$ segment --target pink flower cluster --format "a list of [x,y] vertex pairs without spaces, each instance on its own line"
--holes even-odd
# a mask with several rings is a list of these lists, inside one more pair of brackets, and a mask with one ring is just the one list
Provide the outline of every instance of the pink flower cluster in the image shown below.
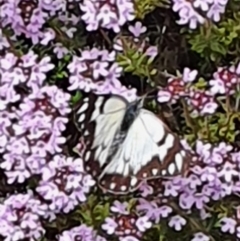
[[97,234],[97,232],[91,227],[86,226],[88,225],[82,224],[81,225],[73,228],[69,230],[64,231],[63,233],[58,236],[58,241],[75,241],[81,239],[79,240],[88,241],[106,241],[106,239]]
[[[75,1],[55,0],[50,1],[46,0],[35,0],[31,1],[25,0],[2,0],[0,3],[0,50],[6,48],[10,48],[10,42],[18,43],[18,39],[23,35],[27,38],[31,40],[33,44],[40,44],[44,46],[52,46],[54,52],[58,58],[62,58],[64,55],[69,53],[69,50],[63,45],[62,40],[58,35],[62,32],[71,40],[78,29],[75,26],[80,22],[80,17],[67,11],[67,10],[71,4],[77,4]],[[54,28],[48,26],[46,23],[53,20],[59,22],[59,28],[57,32]],[[2,28],[11,30],[14,34],[7,38],[2,34]]]
[[176,22],[181,25],[189,24],[190,29],[196,29],[199,23],[200,24],[204,24],[206,20],[206,18],[211,19],[216,22],[220,21],[221,16],[225,11],[228,0],[195,0],[191,1],[183,0],[172,0],[173,4],[172,8],[174,12],[178,12],[180,19]]
[[70,84],[69,90],[81,89],[87,92],[97,89],[101,85],[102,85],[106,82],[114,86],[120,86],[120,81],[117,79],[121,76],[122,68],[118,66],[118,64],[114,62],[116,55],[116,51],[109,52],[106,50],[100,50],[96,48],[92,48],[94,49],[88,50],[83,50],[80,57],[74,56],[72,62],[68,66],[69,71],[71,75],[69,78]]
[[134,12],[134,5],[133,1],[129,0],[104,0],[100,1],[92,0],[84,0],[83,3],[80,3],[80,8],[84,13],[82,18],[87,25],[86,29],[89,31],[97,30],[101,27],[103,28],[110,29],[117,33],[120,32],[121,27],[128,21],[132,21],[135,17]]
[[179,99],[183,98],[187,101],[190,112],[194,115],[202,115],[211,114],[215,112],[218,106],[214,99],[214,95],[209,91],[198,90],[193,88],[192,87],[191,83],[195,81],[197,74],[196,70],[191,71],[189,68],[185,68],[181,77],[169,77],[167,86],[161,89],[158,94],[158,101],[161,103],[169,102],[167,103],[175,104]]
[[41,238],[45,234],[45,230],[42,225],[41,220],[47,218],[48,213],[47,209],[47,205],[42,204],[38,199],[34,197],[33,193],[30,191],[25,194],[16,194],[12,195],[5,199],[3,203],[0,204],[0,230],[1,234],[5,239],[10,241],[27,239],[32,240]]
[[173,104],[177,103],[181,99],[185,99],[192,114],[196,116],[201,115],[206,115],[213,114],[216,110],[218,106],[216,99],[216,94],[227,95],[229,96],[235,94],[239,87],[240,81],[239,76],[240,72],[239,69],[240,64],[229,67],[224,67],[218,68],[217,72],[213,73],[213,78],[209,82],[210,88],[205,90],[201,90],[194,88],[194,81],[196,80],[197,72],[196,70],[191,71],[189,68],[185,68],[181,77],[170,77],[166,87],[160,89],[158,93],[158,100],[161,104],[167,102]]
[[43,36],[42,27],[46,21],[58,11],[63,10],[65,6],[64,1],[60,0],[46,1],[47,0],[33,1],[30,2],[25,0],[11,0],[9,1],[3,0],[0,6],[0,16],[2,27],[10,26],[12,30],[13,29],[16,36],[23,34],[28,38],[32,39],[33,44],[39,43]]
[[234,65],[230,67],[219,67],[217,71],[213,75],[213,79],[210,80],[209,83],[211,87],[210,89],[211,93],[215,94],[228,95],[233,95],[239,87],[238,85],[240,84],[240,62],[239,64],[234,66]]
[[44,199],[49,202],[48,208],[54,213],[62,213],[60,212],[68,213],[74,209],[78,204],[86,201],[87,199],[86,194],[90,193],[90,189],[95,183],[95,182],[90,175],[85,173],[83,166],[83,162],[81,158],[77,158],[67,157],[63,155],[55,155],[41,170],[41,174],[42,178],[40,181],[36,190],[40,195]]
[[150,217],[144,216],[146,215],[139,216],[133,212],[131,212],[127,209],[128,203],[126,202],[122,203],[118,201],[115,201],[111,207],[110,210],[112,214],[112,217],[107,217],[105,220],[104,224],[102,224],[102,229],[109,235],[114,235],[120,238],[118,240],[125,241],[129,240],[133,241],[137,241],[142,237],[143,233],[152,227],[152,223],[149,218]]
[[65,143],[66,139],[62,136],[62,132],[65,130],[67,121],[66,115],[71,111],[67,103],[70,99],[70,95],[63,92],[55,86],[42,86],[48,71],[55,67],[50,61],[50,56],[39,60],[37,55],[31,51],[19,58],[10,52],[0,59],[0,73],[1,77],[0,94],[1,101],[0,114],[0,124],[1,151],[4,160],[0,165],[5,172],[8,178],[8,183],[12,183],[16,181],[22,183],[33,174],[37,174],[41,171],[41,167],[46,163],[48,155],[57,153],[62,151],[60,145]]
[[115,61],[116,55],[116,51],[112,51],[110,52],[106,50],[101,50],[94,48],[90,50],[83,50],[80,56],[73,56],[72,62],[68,65],[68,69],[70,73],[69,79],[70,85],[68,89],[72,91],[73,90],[84,90],[85,92],[106,93],[112,93],[119,94],[124,96],[128,99],[134,99],[136,96],[136,90],[134,89],[129,90],[121,84],[119,79],[121,75],[123,70]]
[[68,120],[68,115],[71,111],[69,104],[71,96],[54,85],[51,86],[44,84],[47,73],[55,67],[50,61],[50,57],[43,57],[41,60],[38,55],[31,51],[19,58],[10,52],[0,58],[0,74],[1,78],[0,87],[0,154],[2,158],[0,166],[6,176],[8,184],[27,183],[29,178],[40,177],[36,190],[42,198],[41,202],[31,194],[21,194],[10,196],[2,205],[2,209],[0,217],[0,230],[6,240],[20,240],[25,237],[31,239],[41,237],[45,232],[42,226],[40,215],[52,220],[59,211],[67,213],[71,210],[79,203],[86,201],[86,195],[94,184],[91,176],[85,173],[81,157],[76,159],[64,156],[63,146],[66,142],[66,138],[63,136]]

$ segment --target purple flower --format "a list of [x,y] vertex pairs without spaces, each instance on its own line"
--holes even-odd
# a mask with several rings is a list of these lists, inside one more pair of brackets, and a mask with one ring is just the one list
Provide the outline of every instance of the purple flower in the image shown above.
[[61,153],[62,151],[62,145],[66,143],[66,138],[62,136],[58,136],[60,135],[57,133],[55,135],[55,133],[51,135],[48,140],[46,144],[46,149],[50,154],[54,155],[56,153]]
[[142,182],[138,190],[141,192],[141,196],[143,197],[147,197],[149,195],[153,194],[153,187],[151,187],[151,186],[146,183],[148,182]]
[[171,196],[176,198],[181,191],[183,187],[184,189],[187,183],[187,180],[184,178],[177,176],[172,179],[172,180],[164,182],[164,196],[167,197]]
[[122,203],[116,200],[115,202],[114,200],[113,206],[111,206],[110,210],[115,213],[117,213],[127,215],[129,214],[129,211],[127,210],[128,204],[127,202]]
[[127,100],[131,102],[137,99],[137,92],[135,88],[131,89],[129,89],[124,86],[122,86],[118,88],[114,87],[112,84],[108,83],[106,84],[105,82],[105,84],[98,86],[97,90],[94,92],[97,94],[110,94],[108,93],[119,95],[123,97]]
[[214,20],[215,22],[219,22],[220,21],[221,13],[222,15],[225,11],[226,5],[228,1],[229,0],[222,0],[220,3],[219,0],[214,0],[213,3],[210,8],[208,12],[207,13],[207,17]]
[[33,67],[36,64],[38,57],[39,56],[32,51],[29,51],[28,53],[22,56],[21,55],[20,62],[20,67],[25,68]]
[[150,228],[152,227],[152,222],[150,222],[148,217],[146,216],[142,216],[144,217],[139,217],[136,221],[136,225],[138,229],[140,232],[144,232]]
[[188,184],[191,189],[195,189],[202,184],[202,182],[197,175],[193,174],[191,174],[188,178],[188,183],[190,184]]
[[193,82],[195,80],[198,73],[198,71],[196,70],[190,70],[190,69],[186,67],[185,69],[184,67],[183,74],[182,78],[185,83]]
[[33,44],[42,43],[44,46],[49,40],[40,41],[45,38],[46,38],[45,31],[46,30],[44,25],[46,21],[53,17],[53,16],[66,11],[67,3],[62,1],[56,0],[50,1],[52,2],[47,1],[31,2],[31,4],[25,4],[21,0],[12,1],[8,1],[2,0],[0,7],[1,19],[2,27],[10,27],[13,31],[14,35],[13,36],[15,41],[16,36],[23,34],[26,38],[30,38]]
[[160,90],[158,94],[158,100],[160,103],[164,103],[170,101],[172,98],[172,96],[170,92],[162,90]]
[[10,45],[6,37],[3,35],[2,30],[1,28],[0,31],[0,50],[4,50],[2,49],[10,47]]
[[209,181],[207,182],[212,182],[217,178],[218,172],[216,168],[215,167],[211,167],[207,166],[203,168],[201,172],[201,176],[200,178],[202,182]]
[[210,238],[201,232],[196,233],[194,234],[194,238],[190,240],[193,241],[210,241]]
[[3,71],[7,71],[12,69],[15,65],[17,62],[17,57],[12,53],[7,53],[5,56],[0,58],[0,67]]
[[213,2],[213,0],[196,0],[193,2],[193,6],[196,8],[198,8],[202,10],[202,11],[206,11],[209,10],[209,4],[210,6]]
[[126,236],[125,237],[121,237],[120,236],[119,241],[141,241],[139,239],[133,236]]
[[50,29],[45,29],[47,30],[43,33],[42,40],[40,42],[41,44],[46,46],[47,45],[48,45],[51,40],[55,39],[56,35],[56,34],[54,30],[49,28]]
[[239,239],[240,237],[240,227],[239,225],[236,229],[236,235]]
[[230,145],[224,142],[220,142],[214,149],[214,151],[223,155],[228,155],[229,152],[233,150],[233,146]]
[[8,178],[8,183],[11,184],[15,182],[16,181],[19,183],[23,183],[25,180],[31,176],[31,175],[28,169],[27,171],[27,166],[25,162],[25,160],[26,156],[24,155],[13,153],[9,152],[11,153],[5,153],[3,156],[3,160],[0,165],[3,170],[4,168],[5,172],[5,173]]
[[53,51],[56,55],[58,59],[61,59],[70,52],[69,51],[66,47],[64,47],[62,43],[56,43]]
[[[44,87],[40,89],[39,93],[36,93],[34,97],[35,99],[38,95],[40,99],[44,99],[44,96],[46,99],[46,95],[49,99],[49,105],[51,105],[56,109],[52,111],[58,111],[61,116],[63,116],[69,114],[71,111],[69,104],[70,98],[71,100],[71,95],[62,91],[55,86],[44,86]],[[51,106],[50,106],[47,108],[51,108]]]
[[202,190],[204,192],[208,194],[208,196],[210,196],[212,200],[219,200],[226,196],[226,195],[230,195],[232,192],[231,184],[229,187],[228,184],[223,183],[218,179],[215,180],[205,185],[204,186]]
[[184,190],[184,192],[180,195],[179,200],[179,204],[181,208],[186,210],[191,209],[194,204],[195,200],[193,194],[194,192],[191,190],[192,191],[188,190]]
[[158,50],[156,46],[150,46],[148,47],[147,47],[144,53],[145,55],[150,57],[148,61],[151,62],[153,61],[158,54]]
[[[0,59],[5,61],[9,66],[5,65],[5,69],[0,69],[1,72],[6,74],[5,77],[10,73],[20,76],[24,75],[24,79],[8,76],[10,77],[2,80],[5,82],[12,80],[11,84],[18,86],[20,83],[30,94],[19,94],[10,86],[9,91],[14,90],[13,94],[19,98],[17,99],[12,98],[6,101],[5,107],[9,106],[7,117],[4,111],[0,112],[0,133],[1,145],[5,143],[5,147],[0,146],[1,153],[3,153],[3,160],[0,165],[8,178],[8,183],[12,183],[16,181],[21,183],[34,174],[39,174],[42,168],[51,157],[51,154],[62,151],[62,146],[65,142],[66,138],[62,136],[62,132],[66,129],[66,125],[68,120],[65,116],[70,113],[69,102],[71,96],[54,86],[41,86],[46,74],[53,66],[50,62],[49,56],[39,60],[37,56],[31,51],[17,60],[14,55],[7,55]],[[11,107],[12,103],[21,100],[20,104]],[[1,94],[8,94],[6,90],[5,93],[0,93]],[[11,125],[11,132],[8,130]],[[32,75],[32,70],[36,73]],[[9,118],[7,123],[7,118]]]
[[197,209],[201,210],[204,206],[204,205],[210,201],[210,197],[205,193],[204,192],[202,193],[194,193],[194,202],[196,206]]
[[134,35],[134,37],[138,38],[141,34],[147,31],[147,28],[144,26],[143,26],[141,22],[136,22],[135,25],[130,25],[128,28],[130,32]]
[[85,224],[81,224],[80,226],[72,228],[72,229],[64,231],[63,232],[62,234],[58,235],[58,241],[71,241],[80,240],[78,239],[85,241],[106,241],[106,239],[96,234],[98,233],[91,227],[86,226]]
[[144,213],[147,218],[148,216],[148,218],[156,223],[158,223],[161,217],[165,218],[169,216],[169,214],[173,211],[171,210],[173,209],[166,205],[159,207],[158,206],[154,201],[148,202],[147,200],[143,199],[139,199],[139,205],[136,206],[137,210]]
[[102,224],[102,229],[107,232],[108,235],[110,235],[114,234],[116,229],[118,226],[118,225],[113,218],[106,217],[108,218],[105,219],[105,222],[106,223]]
[[92,66],[93,70],[93,78],[96,80],[100,78],[102,75],[102,77],[106,77],[108,74],[107,68],[109,65],[109,63],[105,62],[103,62],[95,61]]
[[200,212],[200,216],[201,220],[205,220],[206,219],[212,217],[211,213],[206,211],[205,209],[201,209]]
[[181,188],[181,184],[179,183],[175,183],[172,181],[168,181],[164,183],[164,188],[165,186],[164,192],[164,196],[166,197],[170,196],[175,197],[177,197]]
[[235,229],[237,224],[237,221],[232,218],[226,217],[222,218],[220,221],[221,227],[221,231],[225,233],[235,234],[233,233],[235,233]]
[[187,221],[182,217],[179,215],[178,215],[171,217],[171,218],[168,224],[168,225],[173,228],[177,231],[183,230],[182,229],[182,227],[186,225]]
[[203,161],[205,163],[209,165],[209,164],[214,166],[217,164],[221,164],[223,161],[224,155],[228,154],[227,153],[230,149],[222,143],[218,144],[220,145],[215,147],[210,144],[211,143],[205,143],[205,145],[202,141],[198,140],[196,142],[196,151],[197,153]]
[[229,162],[225,162],[221,170],[221,171],[218,172],[218,177],[223,177],[226,182],[231,183],[231,182],[235,177],[239,177],[239,171],[236,170],[236,165],[233,164]]

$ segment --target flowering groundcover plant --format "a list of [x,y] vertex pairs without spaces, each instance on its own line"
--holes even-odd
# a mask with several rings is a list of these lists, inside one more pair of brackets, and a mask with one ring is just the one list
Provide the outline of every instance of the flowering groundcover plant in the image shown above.
[[[116,240],[125,241],[170,241],[197,241],[240,240],[240,145],[239,141],[240,117],[240,84],[239,37],[240,6],[238,0],[172,0],[166,1],[140,0],[0,0],[0,208],[0,240],[9,241],[27,240],[92,241]],[[116,196],[104,194],[97,188],[96,181],[84,168],[84,161],[81,155],[80,133],[76,129],[74,114],[79,100],[89,92],[118,94],[130,101],[152,89],[157,90],[153,100],[147,102],[147,108],[158,114],[182,139],[182,144],[191,154],[193,163],[186,177],[177,177],[167,181],[157,180],[142,184],[136,193],[123,196]]]

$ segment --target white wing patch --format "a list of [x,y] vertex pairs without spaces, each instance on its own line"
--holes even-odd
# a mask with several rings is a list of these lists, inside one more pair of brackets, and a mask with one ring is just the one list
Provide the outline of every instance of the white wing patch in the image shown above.
[[[151,112],[145,109],[141,109],[139,114],[128,131],[126,138],[110,162],[104,169],[99,178],[99,181],[103,188],[112,190],[115,193],[123,193],[136,190],[143,179],[149,179],[168,174],[173,175],[176,171],[180,172],[183,167],[183,160],[185,153],[184,151],[174,154],[173,159],[167,163],[166,160],[171,148],[173,148],[176,138],[166,127],[164,123],[156,116]],[[158,143],[162,142],[162,144]]]
[[[93,142],[89,151],[94,151],[94,160],[98,162],[101,168],[106,162],[106,161],[110,147],[116,132],[120,125],[124,116],[127,104],[124,100],[118,97],[112,97],[106,100],[104,104],[104,96],[99,96],[94,104],[94,110],[89,121],[95,123],[95,127],[93,135]],[[78,112],[80,115],[78,120],[81,124],[85,119],[85,114],[84,112],[87,108],[88,103],[86,101],[81,107]],[[88,161],[90,157],[87,152],[85,156],[86,161]],[[83,127],[83,137],[87,130]],[[101,109],[102,106],[102,111]]]

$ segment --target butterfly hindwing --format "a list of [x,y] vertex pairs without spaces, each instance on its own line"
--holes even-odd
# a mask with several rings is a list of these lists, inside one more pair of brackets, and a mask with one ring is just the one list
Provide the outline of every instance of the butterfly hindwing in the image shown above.
[[143,180],[156,178],[159,177],[167,177],[180,174],[186,169],[187,162],[185,150],[183,150],[179,140],[166,126],[160,119],[151,112],[142,108],[139,114],[129,129],[126,138],[114,157],[108,165],[104,169],[99,179],[99,182],[102,187],[112,193],[123,194],[136,190]]

